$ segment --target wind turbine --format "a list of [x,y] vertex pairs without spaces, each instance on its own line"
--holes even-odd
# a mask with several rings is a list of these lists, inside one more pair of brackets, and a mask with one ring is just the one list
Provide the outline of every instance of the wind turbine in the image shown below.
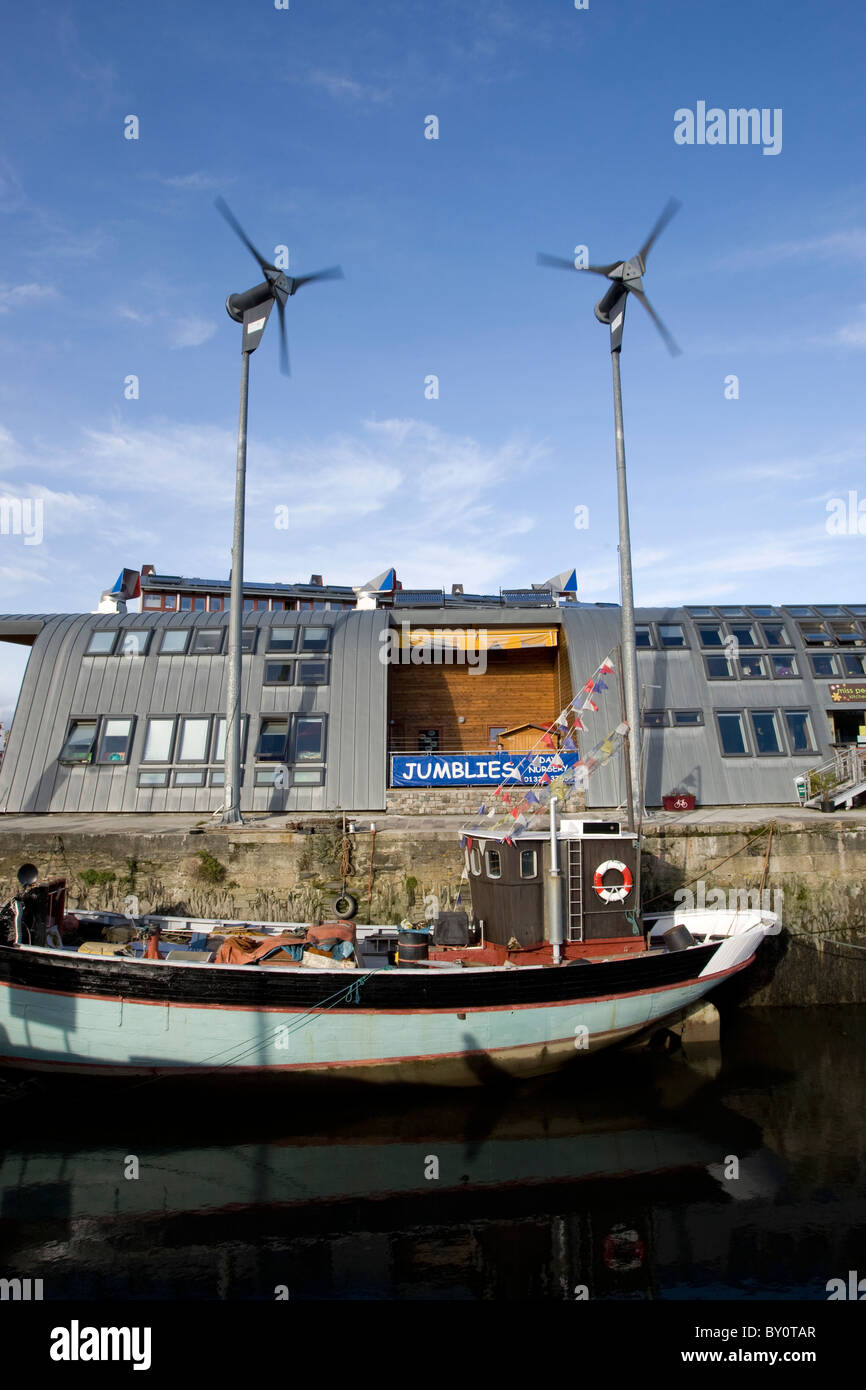
[[620,367],[620,358],[625,312],[629,295],[634,295],[649,314],[672,355],[679,355],[680,349],[644,294],[642,278],[646,270],[646,260],[657,238],[680,207],[677,199],[670,199],[639,251],[629,260],[616,261],[606,265],[578,265],[576,261],[540,253],[536,259],[541,266],[593,273],[610,281],[610,287],[594,307],[597,320],[610,327],[610,347],[613,381],[618,496],[623,678],[626,720],[629,725],[629,756],[627,768],[627,795],[630,829],[635,829],[641,820],[641,734],[635,641],[633,589]]
[[230,604],[225,761],[225,788],[222,824],[242,824],[240,805],[240,781],[241,723],[240,709],[246,455],[249,384],[249,359],[260,343],[271,311],[276,303],[280,324],[280,366],[283,374],[290,375],[285,318],[285,303],[304,285],[318,280],[341,279],[343,274],[339,266],[298,277],[288,275],[264,259],[249,239],[223,199],[218,198],[215,205],[258,263],[266,279],[245,292],[228,295],[225,308],[231,318],[242,325],[242,360]]

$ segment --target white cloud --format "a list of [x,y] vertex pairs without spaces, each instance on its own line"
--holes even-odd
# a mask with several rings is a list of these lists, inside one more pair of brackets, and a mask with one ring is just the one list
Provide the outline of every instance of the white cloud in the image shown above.
[[171,346],[175,349],[201,346],[215,335],[217,331],[217,326],[214,322],[195,315],[185,315],[178,320],[172,316],[174,325]]
[[53,287],[44,285],[37,282],[29,282],[12,286],[0,285],[0,314],[5,314],[17,308],[44,301],[57,298],[57,292]]
[[311,85],[320,87],[336,98],[345,98],[356,102],[365,101],[380,103],[388,100],[390,95],[387,89],[361,83],[340,74],[331,73],[321,70],[315,70],[309,74],[308,80]]
[[221,180],[202,171],[196,171],[185,175],[171,176],[155,176],[162,185],[184,191],[208,191],[224,187],[225,180]]

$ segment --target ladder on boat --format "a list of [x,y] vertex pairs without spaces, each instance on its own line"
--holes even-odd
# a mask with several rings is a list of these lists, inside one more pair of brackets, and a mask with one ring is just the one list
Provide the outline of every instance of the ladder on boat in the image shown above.
[[567,938],[570,942],[583,940],[582,862],[582,845],[580,840],[572,839],[567,842],[568,851],[567,860],[568,873],[567,898],[568,913],[567,918]]

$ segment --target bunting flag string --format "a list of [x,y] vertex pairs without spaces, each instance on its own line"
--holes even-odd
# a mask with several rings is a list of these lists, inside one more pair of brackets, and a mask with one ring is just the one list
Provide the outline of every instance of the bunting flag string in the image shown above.
[[[608,762],[620,748],[629,726],[622,721],[585,756],[578,758],[577,762],[565,762],[560,753],[580,753],[575,734],[586,732],[586,725],[580,716],[588,710],[597,714],[599,707],[594,696],[610,689],[604,677],[614,673],[612,651],[580,689],[577,695],[542,733],[533,748],[520,756],[523,774],[533,778],[533,788],[518,793],[519,783],[513,777],[493,790],[489,811],[483,803],[479,809],[476,820],[464,833],[462,842],[471,848],[473,836],[483,822],[484,833],[510,844],[528,825],[527,817],[537,817],[548,805],[551,797],[566,788],[579,790],[584,787],[593,773]],[[549,757],[549,750],[554,750],[554,758]]]

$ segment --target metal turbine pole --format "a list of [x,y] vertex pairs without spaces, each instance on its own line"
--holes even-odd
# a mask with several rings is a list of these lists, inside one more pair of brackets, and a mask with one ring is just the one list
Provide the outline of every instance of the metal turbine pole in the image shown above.
[[630,829],[637,829],[641,820],[641,735],[635,633],[629,515],[623,421],[620,364],[622,333],[627,297],[627,292],[623,289],[609,311],[616,447],[621,603],[622,659],[626,717],[629,728],[630,803]]
[[243,824],[240,806],[241,778],[241,716],[240,703],[242,664],[241,642],[242,634],[246,459],[250,353],[244,341],[242,348],[242,363],[239,416],[230,604],[225,755],[225,791],[222,824]]

